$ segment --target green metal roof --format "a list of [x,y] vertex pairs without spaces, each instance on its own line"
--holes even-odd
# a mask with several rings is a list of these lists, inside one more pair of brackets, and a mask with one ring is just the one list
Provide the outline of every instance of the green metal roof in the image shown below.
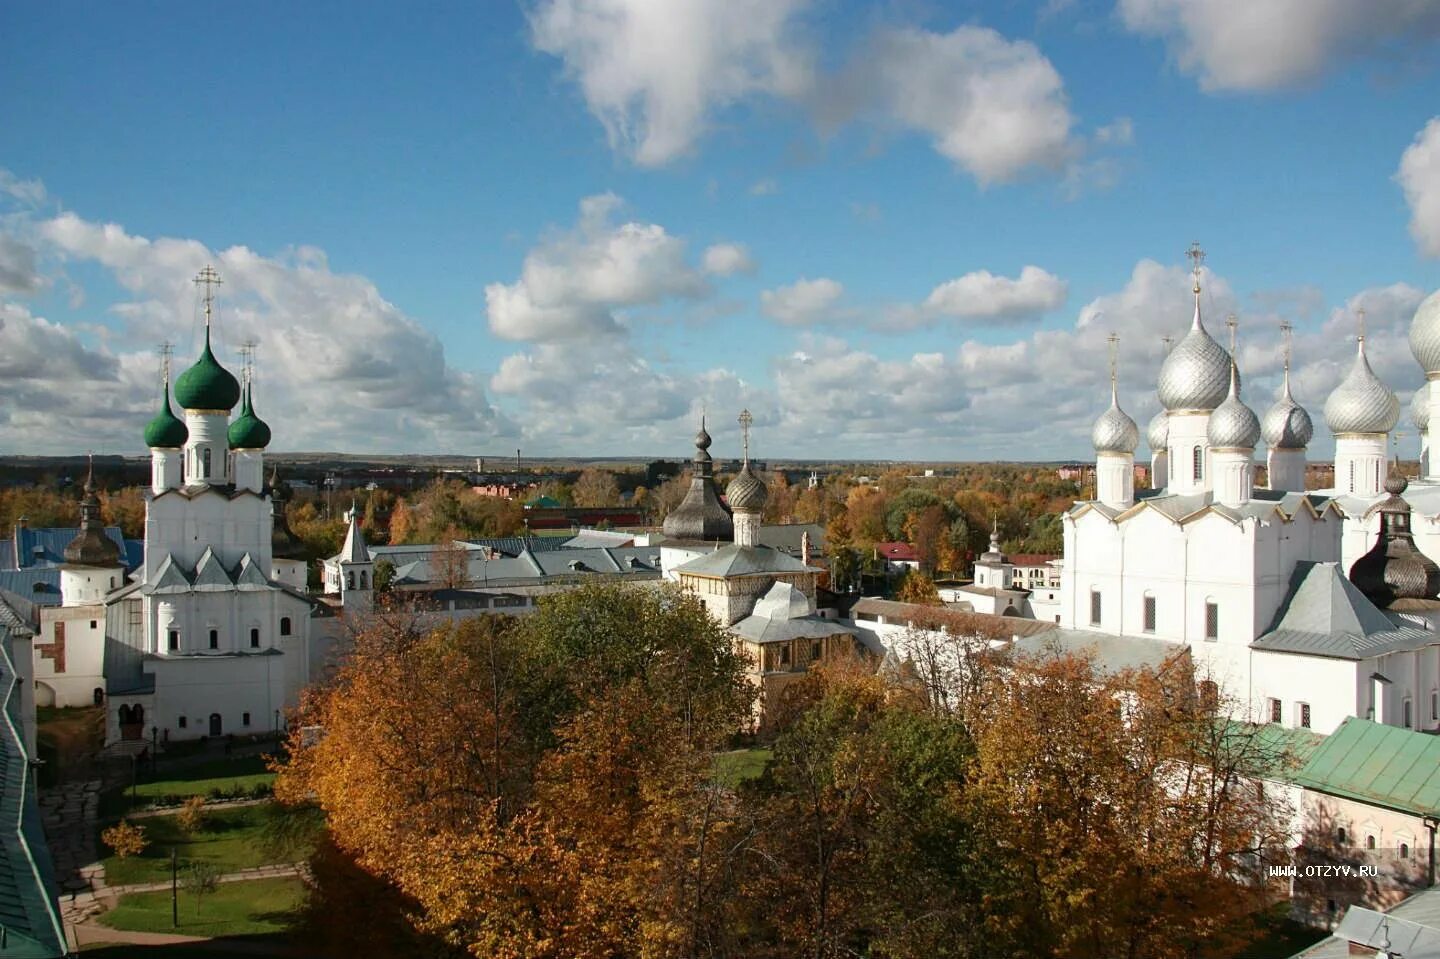
[[1351,717],[1318,746],[1294,780],[1298,783],[1314,790],[1415,815],[1440,815],[1440,737]]
[[1257,724],[1221,719],[1222,735],[1227,743],[1227,752],[1238,757],[1251,773],[1270,780],[1293,781],[1326,737],[1309,729],[1289,727],[1274,723]]
[[234,376],[219,363],[212,353],[208,326],[201,356],[196,363],[182,373],[175,383],[175,398],[183,408],[189,410],[207,410],[230,411],[240,399],[240,385]]
[[0,688],[4,689],[0,718],[0,924],[4,930],[0,956],[42,959],[65,956],[68,952],[55,894],[53,867],[44,837],[36,798],[33,774],[22,731],[19,682],[10,654],[11,625],[0,621]]
[[144,431],[144,437],[147,447],[170,449],[183,447],[188,439],[188,428],[172,411],[169,396],[168,381],[164,386],[159,410],[155,418],[148,423]]

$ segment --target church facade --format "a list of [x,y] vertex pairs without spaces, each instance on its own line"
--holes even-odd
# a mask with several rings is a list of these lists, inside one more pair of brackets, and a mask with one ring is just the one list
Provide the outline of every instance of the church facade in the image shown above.
[[[1335,488],[1305,491],[1306,448],[1314,430],[1309,414],[1292,396],[1288,358],[1280,397],[1261,419],[1241,398],[1241,373],[1230,352],[1212,338],[1202,322],[1198,254],[1191,328],[1167,355],[1159,372],[1158,391],[1164,409],[1146,430],[1152,453],[1152,489],[1136,490],[1132,470],[1140,430],[1119,405],[1112,366],[1112,400],[1091,431],[1096,454],[1096,495],[1065,514],[1060,626],[1078,648],[1090,637],[1128,637],[1188,652],[1201,674],[1225,692],[1248,719],[1331,733],[1349,715],[1420,730],[1440,728],[1440,579],[1425,572],[1425,551],[1440,552],[1440,483],[1427,477],[1411,485],[1391,473],[1386,454],[1400,404],[1369,366],[1362,333],[1351,372],[1325,403],[1325,421],[1336,438]],[[1422,303],[1412,326],[1411,345],[1428,378],[1440,377],[1440,293]],[[1255,449],[1264,441],[1269,487],[1256,487]],[[1434,505],[1419,510],[1412,528],[1411,504]]]
[[276,732],[284,728],[284,710],[296,703],[319,658],[311,624],[320,606],[305,593],[305,565],[282,519],[276,524],[277,481],[265,481],[264,456],[272,431],[256,412],[250,369],[243,384],[216,359],[211,346],[212,290],[219,277],[207,267],[196,281],[205,286],[205,341],[199,359],[174,382],[173,396],[184,416],[175,415],[167,363],[157,413],[144,430],[151,461],[151,480],[147,495],[144,562],[128,584],[115,544],[102,534],[93,489],[87,485],[81,532],[66,550],[61,579],[62,606],[45,612],[35,658],[59,705],[106,703],[106,742],[148,742]]

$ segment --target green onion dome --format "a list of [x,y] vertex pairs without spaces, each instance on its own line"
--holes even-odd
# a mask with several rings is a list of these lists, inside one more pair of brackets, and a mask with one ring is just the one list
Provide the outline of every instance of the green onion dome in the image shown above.
[[183,447],[188,439],[188,430],[185,424],[173,413],[169,398],[168,380],[163,389],[159,412],[145,427],[144,436],[147,447],[151,448],[174,449]]
[[228,431],[228,441],[230,449],[262,449],[268,446],[271,439],[271,431],[267,424],[256,415],[253,409],[250,389],[247,384],[243,397],[241,414],[230,424]]
[[204,348],[200,357],[195,364],[181,374],[175,385],[175,396],[178,403],[186,410],[201,410],[230,411],[240,399],[241,388],[236,378],[217,361],[211,350],[209,332],[207,328]]

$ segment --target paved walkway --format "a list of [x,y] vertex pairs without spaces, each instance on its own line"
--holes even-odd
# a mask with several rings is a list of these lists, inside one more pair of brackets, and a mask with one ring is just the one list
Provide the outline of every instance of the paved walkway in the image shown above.
[[[157,944],[200,941],[209,938],[155,933],[142,933],[111,929],[95,921],[99,916],[114,907],[120,896],[132,893],[164,891],[171,889],[170,880],[105,887],[102,878],[94,891],[77,893],[61,902],[61,912],[72,946],[77,948],[88,943],[105,942],[144,944]],[[220,876],[218,882],[227,883],[272,878],[304,877],[308,874],[303,866],[294,864],[278,864],[250,868]]]

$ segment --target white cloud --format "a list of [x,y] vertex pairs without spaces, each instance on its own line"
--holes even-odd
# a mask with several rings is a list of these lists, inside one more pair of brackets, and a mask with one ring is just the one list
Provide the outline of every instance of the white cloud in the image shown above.
[[0,235],[0,294],[30,294],[38,291],[46,285],[38,269],[36,251],[31,245],[11,236]]
[[722,243],[709,246],[702,255],[702,267],[706,273],[722,277],[742,273],[752,273],[756,269],[756,265],[748,249],[744,244],[730,243]]
[[[769,97],[807,108],[822,128],[831,132],[858,118],[929,136],[935,149],[984,185],[1012,181],[1034,170],[1064,171],[1092,146],[1071,134],[1074,123],[1060,73],[1032,42],[1007,39],[992,29],[965,24],[945,34],[909,27],[880,27],[857,45],[846,69],[818,77],[810,49],[820,46],[802,15],[814,4],[806,0],[542,0],[529,16],[534,47],[561,58],[592,112],[604,126],[611,145],[645,166],[661,166],[689,153],[725,108]],[[1129,142],[1128,119],[1102,129],[1094,144],[1111,147]],[[750,193],[765,196],[779,187],[768,177],[751,185]]]
[[[216,339],[221,361],[238,370],[232,346],[249,338],[258,341],[256,404],[275,432],[277,449],[345,449],[361,450],[466,448],[498,435],[512,435],[516,428],[490,404],[475,376],[448,365],[440,340],[390,302],[364,277],[331,273],[322,251],[301,247],[271,258],[239,246],[211,251],[195,240],[136,237],[119,225],[95,223],[69,212],[36,225],[47,253],[60,261],[91,261],[105,268],[131,297],[109,307],[125,324],[123,339],[131,351],[114,354],[84,348],[76,333],[7,308],[7,329],[19,330],[23,342],[45,342],[54,347],[32,352],[33,373],[8,422],[2,442],[31,450],[73,449],[64,436],[42,432],[33,424],[48,413],[54,394],[76,390],[75,364],[83,357],[94,372],[77,401],[90,408],[90,445],[131,451],[141,445],[140,430],[155,405],[156,363],[150,346],[164,339],[179,340],[177,372],[189,365],[199,346],[192,275],[204,264],[212,261],[224,278]],[[111,427],[102,432],[92,429],[97,416],[112,417]]]
[[761,292],[761,306],[764,313],[779,322],[788,325],[806,325],[824,318],[828,310],[838,302],[843,293],[843,286],[835,280],[823,277],[812,280],[803,278],[792,284]]
[[1059,72],[1032,42],[1009,40],[988,27],[962,26],[945,35],[907,27],[878,31],[866,52],[854,62],[843,79],[829,88],[823,110],[832,123],[858,113],[930,135],[936,150],[975,177],[982,185],[1011,181],[1033,168],[1061,170],[1083,149],[1070,135],[1074,123]]
[[986,270],[975,271],[937,286],[924,301],[926,309],[940,315],[972,320],[1026,320],[1059,307],[1066,298],[1068,287],[1064,280],[1036,266],[1026,265],[1015,279],[995,275]]
[[710,291],[702,274],[686,263],[686,243],[658,225],[633,222],[613,223],[613,216],[622,202],[611,193],[583,199],[577,227],[549,238],[526,255],[519,280],[512,284],[491,283],[484,288],[490,331],[505,339],[539,342],[617,335],[624,329],[616,310],[655,303],[671,297],[702,297]]
[[773,178],[763,178],[755,182],[748,188],[748,192],[754,196],[761,196],[774,195],[779,193],[779,183]]
[[27,206],[36,207],[42,204],[47,198],[47,192],[43,182],[37,179],[21,179],[5,168],[0,168],[0,192]]
[[659,166],[687,153],[710,124],[714,112],[758,94],[796,96],[810,84],[810,58],[795,36],[794,20],[808,0],[542,0],[530,13],[532,41],[537,49],[561,58],[581,89],[590,110],[603,123],[612,146],[631,154],[639,165]]
[[1411,212],[1410,231],[1423,254],[1432,257],[1440,257],[1440,115],[1430,120],[1404,152],[1395,178],[1402,188]]
[[1201,87],[1209,91],[1256,91],[1280,89],[1313,79],[1344,60],[1383,53],[1440,35],[1440,6],[1420,0],[1207,0],[1119,0],[1118,11],[1123,24],[1134,33],[1163,39],[1171,56],[1182,71],[1199,77]]

